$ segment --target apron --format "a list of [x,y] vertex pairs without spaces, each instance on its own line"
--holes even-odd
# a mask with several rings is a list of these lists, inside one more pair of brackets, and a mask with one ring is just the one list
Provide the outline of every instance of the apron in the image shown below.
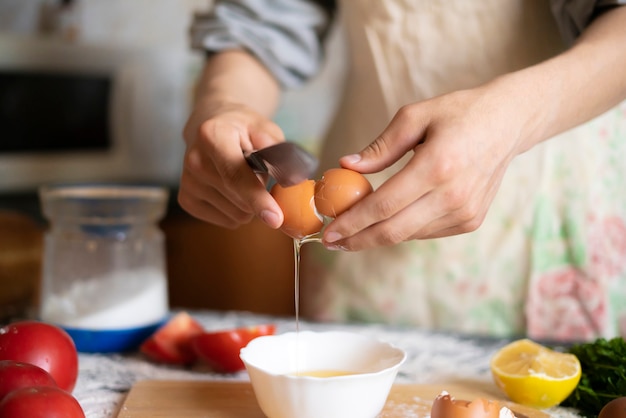
[[[468,333],[501,336],[527,335],[534,338],[581,340],[626,334],[626,147],[626,105],[621,105],[588,123],[552,139],[513,159],[483,224],[476,232],[434,240],[412,241],[393,246],[357,252],[331,252],[316,244],[306,244],[302,251],[301,289],[303,314],[313,320],[381,322]],[[348,72],[343,99],[321,149],[321,170],[338,166],[338,157],[361,150],[381,132],[401,106],[455,90],[477,86],[501,74],[527,67],[560,52],[564,46],[546,0],[485,0],[477,3],[464,0],[346,0],[341,3],[341,22],[348,48]],[[403,165],[404,160],[384,171],[368,177],[375,188]]]

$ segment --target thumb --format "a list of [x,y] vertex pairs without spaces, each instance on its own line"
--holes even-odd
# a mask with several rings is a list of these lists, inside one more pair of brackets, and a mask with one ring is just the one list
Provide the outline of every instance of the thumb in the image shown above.
[[426,124],[415,120],[415,114],[411,119],[407,114],[406,110],[401,109],[395,116],[385,130],[372,142],[358,153],[343,156],[339,160],[340,166],[364,173],[372,173],[380,171],[392,165],[421,142],[426,129]]

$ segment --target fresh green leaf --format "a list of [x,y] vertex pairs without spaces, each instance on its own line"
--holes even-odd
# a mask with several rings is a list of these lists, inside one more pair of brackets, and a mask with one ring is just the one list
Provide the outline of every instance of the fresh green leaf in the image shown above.
[[581,379],[577,387],[569,397],[561,405],[577,408],[587,418],[596,418],[603,406],[612,400],[621,396],[626,396],[626,342],[623,338],[617,337],[612,339],[598,339],[594,342],[577,344],[570,347],[568,351],[577,356],[581,364],[582,370]]

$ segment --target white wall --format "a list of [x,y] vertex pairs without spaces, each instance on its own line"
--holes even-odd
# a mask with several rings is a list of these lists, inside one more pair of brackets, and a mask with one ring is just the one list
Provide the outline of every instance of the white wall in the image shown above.
[[[194,11],[206,10],[211,2],[207,0],[75,0],[73,8],[65,13],[60,13],[61,26],[68,25],[72,22],[79,27],[78,42],[93,42],[114,45],[164,45],[182,47],[186,46],[186,29]],[[53,9],[59,1],[53,0],[0,0],[0,31],[5,31],[24,34],[32,34],[38,32],[42,11]]]
[[[76,0],[74,8],[58,15],[56,32],[42,33],[42,22],[51,22],[41,19],[51,14],[42,14],[43,9],[53,7],[59,2],[51,0],[0,0],[0,36],[7,34],[22,36],[43,36],[67,39],[68,43],[126,48],[142,48],[172,51],[172,56],[183,57],[180,62],[170,65],[167,70],[184,74],[186,81],[183,88],[190,104],[193,86],[202,64],[202,54],[188,49],[188,28],[194,12],[206,10],[210,4],[210,0]],[[340,84],[343,77],[343,65],[344,47],[339,34],[336,30],[329,46],[329,58],[321,74],[301,90],[286,92],[283,103],[276,117],[277,122],[282,126],[287,137],[300,142],[314,150],[315,146],[327,127],[328,120],[335,108]],[[175,137],[162,152],[163,164],[168,167],[179,167],[184,147],[180,134],[189,109],[170,109],[172,122],[171,132]],[[169,180],[177,181],[177,173],[172,173]]]

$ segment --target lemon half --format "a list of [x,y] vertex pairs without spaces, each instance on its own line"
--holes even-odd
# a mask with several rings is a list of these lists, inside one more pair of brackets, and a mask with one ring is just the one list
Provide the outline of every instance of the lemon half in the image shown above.
[[579,383],[581,376],[581,366],[577,357],[572,354],[555,351],[527,339],[522,339],[513,342],[498,350],[492,358],[490,366],[493,377],[497,386],[514,402],[524,405],[543,409],[558,405],[570,395]]

